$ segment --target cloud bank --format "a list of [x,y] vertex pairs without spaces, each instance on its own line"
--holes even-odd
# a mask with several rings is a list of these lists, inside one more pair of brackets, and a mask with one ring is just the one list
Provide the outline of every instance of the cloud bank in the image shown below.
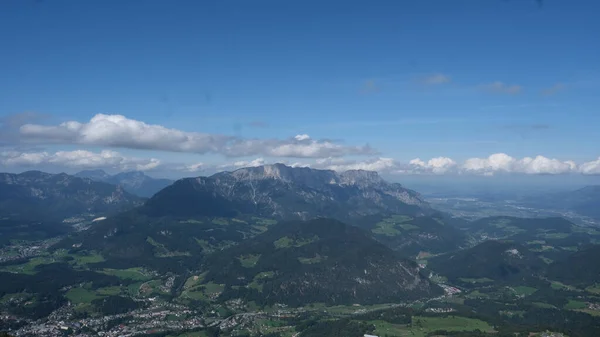
[[154,169],[161,165],[161,161],[155,158],[141,159],[143,158],[126,157],[114,151],[105,150],[98,152],[94,152],[83,150],[77,150],[73,151],[59,151],[54,153],[44,152],[30,152],[8,151],[0,152],[0,166],[25,168],[40,167],[50,167],[59,169],[68,168],[78,169],[99,168],[114,169],[122,171],[128,171],[132,170],[145,171]]
[[25,124],[20,127],[20,134],[22,138],[32,142],[39,142],[61,144],[76,144],[80,145],[176,152],[185,152],[201,154],[219,154],[229,157],[262,156],[277,157],[314,158],[339,157],[350,155],[371,155],[377,152],[369,146],[348,146],[326,140],[315,140],[304,134],[282,140],[278,139],[247,139],[231,136],[184,131],[165,127],[160,125],[152,125],[120,115],[113,115],[97,114],[88,123],[82,123],[75,121],[69,121],[53,126],[48,126],[36,124]]
[[308,161],[258,157],[254,159],[248,159],[229,162],[211,163],[199,162],[186,164],[169,162],[164,162],[156,158],[142,158],[125,156],[116,151],[106,150],[95,152],[83,150],[50,152],[42,151],[11,151],[0,152],[0,169],[26,169],[37,168],[42,170],[47,168],[60,169],[77,169],[100,168],[124,171],[135,170],[143,171],[156,170],[193,174],[206,173],[277,163],[282,163],[295,167],[308,167],[338,171],[357,170],[375,171],[386,174],[407,175],[476,175],[491,176],[503,174],[550,175],[571,174],[600,175],[600,158],[578,164],[571,160],[563,161],[538,155],[534,157],[515,158],[503,153],[496,153],[484,158],[469,158],[460,163],[448,157],[438,157],[427,160],[416,158],[407,162],[403,162],[387,157],[378,157],[361,160],[353,160],[339,157],[319,158]]

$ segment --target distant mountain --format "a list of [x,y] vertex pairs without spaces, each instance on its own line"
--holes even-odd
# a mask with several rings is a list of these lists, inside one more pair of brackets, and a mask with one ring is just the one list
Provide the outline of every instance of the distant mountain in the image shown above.
[[99,213],[114,212],[125,209],[131,208],[141,203],[141,199],[126,192],[120,187],[106,183],[98,182],[65,174],[51,174],[38,171],[30,171],[19,174],[0,173],[0,216],[10,218],[46,221],[58,220],[84,213]]
[[168,179],[158,179],[147,176],[143,172],[135,171],[125,172],[114,175],[110,175],[102,170],[85,170],[76,174],[75,176],[87,178],[94,180],[122,186],[125,191],[143,197],[150,197],[157,192],[173,183],[173,181]]
[[491,282],[525,282],[544,272],[545,262],[535,254],[522,245],[513,242],[493,241],[487,241],[468,249],[431,258],[428,262],[427,268],[446,277],[453,282],[460,282],[465,283],[486,281]]
[[416,263],[401,257],[395,252],[373,239],[367,232],[331,219],[322,218],[305,222],[298,221],[276,225],[264,233],[211,256],[207,260],[204,268],[208,271],[203,281],[226,285],[220,299],[242,298],[264,304],[283,303],[294,305],[321,302],[333,304],[374,303],[386,303],[435,296],[444,292],[421,274]]
[[281,219],[307,219],[324,216],[345,220],[360,216],[385,212],[412,215],[423,215],[431,213],[429,205],[414,191],[404,188],[401,184],[385,182],[376,172],[358,170],[339,173],[333,171],[304,168],[294,168],[279,164],[239,169],[232,172],[222,172],[208,177],[188,178],[179,180],[157,193],[148,200],[145,207],[147,214],[158,216],[233,216],[237,214],[250,214]]
[[600,185],[592,185],[571,192],[551,193],[525,200],[524,203],[531,206],[550,209],[570,211],[586,216],[597,219],[600,219]]
[[592,286],[600,282],[600,265],[598,262],[600,259],[600,245],[591,245],[586,248],[572,254],[564,259],[556,261],[549,266],[548,271],[548,276],[550,279],[577,286]]

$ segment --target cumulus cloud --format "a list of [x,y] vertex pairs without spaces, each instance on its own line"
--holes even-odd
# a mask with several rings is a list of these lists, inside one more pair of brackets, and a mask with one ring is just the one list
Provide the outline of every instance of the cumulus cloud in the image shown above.
[[288,157],[311,158],[334,157],[349,155],[372,154],[377,152],[369,146],[351,146],[343,145],[326,140],[315,140],[306,135],[300,135],[287,139],[247,139],[230,136],[193,132],[188,132],[169,128],[159,125],[152,125],[120,115],[113,115],[97,114],[88,123],[82,123],[75,121],[68,121],[55,126],[49,126],[34,124],[25,124],[20,127],[21,136],[31,140],[65,144],[74,144],[136,149],[199,153],[199,154],[214,153],[232,157],[238,157],[258,155],[277,157]]
[[379,172],[384,171],[388,171],[393,168],[398,164],[391,158],[378,158],[362,161],[352,161],[342,160],[335,158],[329,158],[325,159],[317,160],[315,165],[310,166],[312,167],[337,171],[358,170],[378,171]]
[[600,175],[600,157],[596,160],[584,163],[580,166],[579,171],[583,174],[596,175]]
[[421,78],[420,82],[427,85],[437,85],[441,84],[448,83],[452,80],[449,76],[439,73],[436,74],[432,74],[428,76]]
[[61,168],[76,168],[80,169],[89,168],[107,168],[125,171],[130,170],[145,171],[157,168],[162,162],[155,158],[144,159],[140,158],[126,157],[114,151],[105,150],[100,152],[94,152],[83,150],[76,150],[74,151],[59,151],[54,153],[44,152],[30,152],[8,151],[0,152],[0,165],[8,167],[20,167],[25,168],[39,166]]
[[414,159],[409,162],[413,169],[415,169],[436,174],[443,174],[448,172],[455,168],[457,164],[454,160],[446,157],[436,157],[438,158],[433,158],[425,162],[418,158]]
[[512,173],[539,174],[555,174],[572,173],[578,171],[578,166],[572,161],[562,161],[555,159],[550,159],[539,155],[534,158],[528,157],[520,159],[514,158],[504,153],[492,154],[487,158],[473,158],[466,160],[462,167],[464,171],[489,175],[497,172]]
[[506,84],[500,81],[496,81],[491,83],[482,85],[481,88],[487,91],[495,93],[508,94],[512,95],[520,93],[522,91],[522,87],[520,85],[512,84],[513,85]]

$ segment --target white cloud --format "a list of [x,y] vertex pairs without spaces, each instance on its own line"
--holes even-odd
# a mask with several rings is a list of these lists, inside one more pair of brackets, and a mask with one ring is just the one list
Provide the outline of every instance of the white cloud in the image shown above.
[[443,174],[448,172],[456,167],[456,162],[450,158],[444,157],[436,157],[438,158],[433,158],[426,162],[425,162],[418,158],[414,159],[409,162],[413,169],[421,170],[426,172],[430,172],[436,174]]
[[89,168],[110,168],[125,171],[130,170],[145,171],[155,169],[162,163],[156,158],[143,159],[139,158],[125,157],[117,152],[105,150],[100,152],[94,152],[82,150],[76,150],[74,151],[59,151],[54,153],[44,152],[29,152],[10,151],[0,152],[0,165],[10,167],[18,167],[47,166],[59,168],[76,168],[80,169]]
[[492,154],[487,158],[473,158],[466,160],[462,167],[463,170],[467,172],[491,175],[497,172],[512,173],[537,174],[553,174],[574,173],[578,171],[578,166],[572,161],[562,161],[555,159],[550,159],[539,155],[534,158],[528,157],[520,159],[514,158],[504,153]]
[[520,93],[522,91],[522,87],[519,85],[514,84],[510,85],[504,83],[500,81],[496,81],[491,83],[482,85],[481,88],[491,92],[497,93],[510,94],[512,95]]
[[317,160],[317,164],[310,167],[312,167],[337,171],[358,170],[378,171],[379,172],[384,171],[388,171],[393,168],[398,164],[391,158],[377,158],[369,160],[363,161],[349,161],[341,160],[334,158],[327,158],[329,159]]
[[596,160],[584,163],[579,167],[579,171],[583,174],[589,175],[600,174],[600,157]]
[[0,152],[0,168],[25,169],[35,167],[42,170],[49,168],[58,169],[75,169],[100,168],[124,171],[133,170],[147,171],[159,168],[161,171],[165,171],[208,174],[212,172],[280,163],[295,167],[308,167],[333,170],[340,172],[350,170],[366,170],[399,175],[429,174],[442,175],[465,174],[492,176],[499,174],[555,175],[568,174],[600,175],[600,158],[595,160],[578,164],[570,160],[563,161],[538,155],[534,157],[515,158],[503,153],[497,153],[484,158],[470,158],[461,163],[447,157],[437,157],[426,160],[417,158],[404,163],[388,157],[379,157],[362,160],[352,160],[336,157],[322,158],[306,161],[293,161],[261,157],[224,163],[210,163],[200,162],[183,164],[179,163],[164,163],[155,158],[126,157],[115,151],[107,150],[96,152],[83,150],[48,152],[38,151],[24,152],[15,150]]
[[31,141],[38,141],[65,144],[74,144],[123,148],[197,153],[201,154],[216,153],[231,157],[238,157],[260,155],[275,157],[288,157],[311,158],[334,157],[349,155],[374,154],[374,150],[368,146],[347,146],[324,140],[313,140],[307,135],[298,135],[293,138],[283,140],[277,139],[246,139],[230,136],[183,131],[169,128],[159,125],[151,125],[119,115],[96,114],[88,123],[82,123],[75,121],[68,121],[55,126],[48,126],[33,124],[26,124],[20,127],[20,133],[22,137]]
[[441,84],[448,83],[452,80],[449,76],[439,73],[435,74],[433,74],[425,77],[421,79],[422,84],[433,85],[437,85]]
[[177,170],[191,173],[200,172],[205,170],[206,166],[204,163],[200,162],[200,163],[191,164],[178,167]]
[[299,141],[302,141],[310,139],[310,136],[306,134],[299,134],[301,135],[296,135],[294,138]]

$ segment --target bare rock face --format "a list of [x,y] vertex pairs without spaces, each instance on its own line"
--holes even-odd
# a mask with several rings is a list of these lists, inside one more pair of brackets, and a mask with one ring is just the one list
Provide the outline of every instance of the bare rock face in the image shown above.
[[[416,215],[428,214],[431,210],[429,206],[417,192],[404,188],[401,184],[385,182],[376,172],[355,170],[338,173],[333,171],[291,167],[281,164],[276,164],[256,167],[243,168],[232,172],[221,172],[209,177],[187,178],[178,181],[158,193],[148,201],[147,205],[156,215],[222,215],[218,208],[234,210],[238,213],[253,213],[272,217],[306,219],[323,216],[333,217],[344,220],[354,216],[360,216],[385,212]],[[211,210],[204,206],[211,204]]]

